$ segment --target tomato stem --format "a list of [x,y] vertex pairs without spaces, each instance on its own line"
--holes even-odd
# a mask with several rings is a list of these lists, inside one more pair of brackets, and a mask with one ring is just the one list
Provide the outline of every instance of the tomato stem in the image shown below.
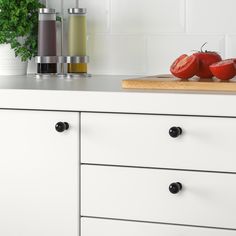
[[[206,42],[201,46],[200,51],[203,52],[203,47],[209,42]],[[206,52],[207,52],[207,51],[206,50]]]

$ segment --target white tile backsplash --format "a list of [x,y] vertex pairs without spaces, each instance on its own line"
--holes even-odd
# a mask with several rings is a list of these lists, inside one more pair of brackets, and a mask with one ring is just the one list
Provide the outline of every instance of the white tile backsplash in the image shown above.
[[[148,0],[144,1],[134,0],[79,0],[81,7],[87,8],[88,12],[88,32],[89,36],[88,49],[90,58],[89,73],[120,74],[149,74],[168,73],[171,62],[182,53],[190,52],[192,50],[198,50],[204,42],[208,42],[207,50],[215,50],[221,53],[222,57],[236,57],[236,24],[234,20],[236,5],[236,0]],[[50,7],[54,7],[58,12],[63,7],[66,20],[67,14],[67,9],[75,6],[75,0],[48,0]],[[63,51],[66,55],[66,44]],[[33,71],[35,67],[32,65],[30,70]]]
[[111,25],[113,33],[140,34],[146,34],[150,33],[152,34],[164,32],[184,32],[184,17],[185,15],[184,0],[148,0],[144,1],[134,0],[111,0]]
[[[55,12],[61,12],[63,3],[65,1],[61,0],[48,0],[48,6],[49,8],[53,8],[57,11]],[[44,1],[43,1],[41,2],[46,2]]]
[[89,54],[91,59],[90,64],[90,69],[93,73],[100,74],[114,74],[115,71],[118,74],[144,74],[146,71],[146,42],[145,37],[136,36],[118,35],[95,35],[89,37]]
[[187,32],[192,33],[236,33],[236,27],[234,19],[235,18],[236,0],[186,0],[186,14]]
[[226,54],[227,58],[236,58],[236,35],[227,35],[226,38]]

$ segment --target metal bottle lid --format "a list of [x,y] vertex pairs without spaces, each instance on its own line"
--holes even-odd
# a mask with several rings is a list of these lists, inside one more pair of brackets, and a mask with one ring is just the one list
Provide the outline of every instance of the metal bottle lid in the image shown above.
[[39,13],[42,14],[55,14],[56,13],[55,9],[47,8],[39,8]]
[[87,13],[87,9],[85,8],[69,8],[68,11],[69,14],[86,14]]

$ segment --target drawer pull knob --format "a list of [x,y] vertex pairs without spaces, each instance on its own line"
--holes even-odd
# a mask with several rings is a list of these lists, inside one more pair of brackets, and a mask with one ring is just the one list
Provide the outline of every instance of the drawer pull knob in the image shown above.
[[169,190],[172,194],[176,194],[180,192],[182,189],[182,184],[178,182],[174,182],[176,183],[171,183],[169,186]]
[[56,131],[59,132],[64,132],[64,131],[69,129],[69,124],[66,122],[58,122],[55,126]]
[[174,138],[176,138],[182,134],[182,129],[179,127],[171,127],[169,130],[169,135]]

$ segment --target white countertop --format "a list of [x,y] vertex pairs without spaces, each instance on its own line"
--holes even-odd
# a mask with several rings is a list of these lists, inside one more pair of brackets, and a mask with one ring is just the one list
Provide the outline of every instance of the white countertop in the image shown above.
[[37,79],[32,75],[28,76],[0,76],[0,108],[17,109],[55,110],[70,111],[107,112],[138,113],[161,114],[219,116],[236,116],[236,93],[191,92],[177,91],[139,90],[121,89],[121,79],[134,78],[134,76],[93,76],[90,78],[64,79],[53,78],[43,79]]

